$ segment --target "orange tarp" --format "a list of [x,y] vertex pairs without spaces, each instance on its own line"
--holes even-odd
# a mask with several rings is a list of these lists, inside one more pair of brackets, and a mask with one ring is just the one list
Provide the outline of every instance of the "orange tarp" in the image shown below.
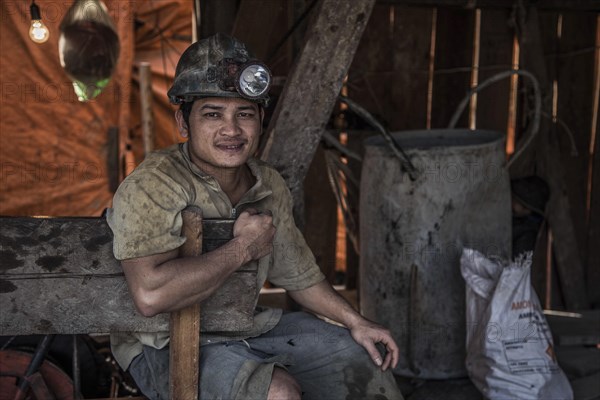
[[[43,21],[51,31],[50,39],[44,44],[33,43],[28,36],[30,22],[29,9],[30,1],[3,0],[0,4],[0,215],[34,215],[90,216],[98,215],[111,204],[112,195],[108,176],[123,176],[126,150],[130,148],[136,156],[135,163],[142,158],[139,119],[139,86],[136,81],[136,62],[150,61],[153,73],[154,111],[157,140],[156,147],[163,147],[179,140],[172,119],[173,108],[167,103],[166,90],[171,81],[179,54],[190,44],[191,36],[192,1],[180,0],[139,1],[109,0],[104,2],[115,23],[121,46],[119,62],[110,84],[95,100],[85,103],[78,102],[69,80],[60,65],[58,53],[59,24],[73,1],[35,0],[42,12]],[[110,152],[109,128],[118,128],[118,152]]]

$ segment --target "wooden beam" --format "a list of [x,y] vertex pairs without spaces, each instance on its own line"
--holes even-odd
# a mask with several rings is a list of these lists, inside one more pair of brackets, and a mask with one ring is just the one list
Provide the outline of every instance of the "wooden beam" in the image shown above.
[[600,242],[600,130],[600,18],[600,13],[597,17],[596,28],[596,43],[594,81],[593,85],[594,89],[592,101],[594,113],[590,124],[591,134],[588,155],[588,178],[589,182],[587,203],[589,204],[588,217],[588,235],[587,239],[588,247],[588,264],[587,277],[588,296],[590,296],[590,302],[594,305],[600,304],[600,293],[597,289],[600,285],[600,268],[597,267],[597,263],[600,258],[600,246],[595,245]]
[[559,346],[577,346],[581,345],[592,346],[597,346],[600,342],[600,310],[588,310],[578,313],[566,313],[546,311],[546,318],[556,345]]
[[276,108],[267,133],[268,138],[261,157],[278,169],[286,181],[294,199],[294,215],[298,224],[302,225],[303,213],[303,181],[324,129],[333,109],[344,79],[376,0],[357,0],[349,2],[342,2],[335,0],[321,0],[316,7],[314,20],[307,30],[305,43],[294,67],[287,80],[280,100]]
[[[171,399],[182,399],[197,400],[199,391],[199,368],[200,346],[200,303],[198,303],[171,313],[170,320],[169,367],[169,390]],[[179,248],[179,257],[196,257],[202,253],[202,211],[197,207],[182,210],[182,217],[183,221],[182,234],[186,238],[186,242]]]
[[[561,159],[565,181],[566,194],[569,200],[576,242],[586,270],[598,269],[598,261],[591,260],[587,255],[590,250],[587,245],[596,246],[587,242],[588,234],[586,212],[586,199],[588,191],[588,177],[590,136],[593,117],[594,78],[595,55],[593,51],[572,56],[563,56],[585,48],[594,49],[596,42],[595,32],[597,15],[593,13],[564,13],[561,19],[562,30],[558,45],[558,53],[549,60],[556,65],[557,85],[557,111],[559,124],[556,124],[558,146],[561,151]],[[588,296],[592,297],[596,289],[588,285]],[[589,262],[596,266],[585,265]],[[589,275],[586,280],[589,284]]]
[[109,191],[113,193],[118,189],[120,173],[119,170],[119,130],[117,126],[110,126],[107,133],[107,139],[106,150],[108,183]]
[[144,150],[144,155],[147,156],[154,150],[155,137],[154,116],[152,106],[152,73],[150,63],[146,62],[140,62],[138,65],[140,90],[140,108],[142,130],[142,134]]
[[[495,8],[512,9],[515,4],[515,0],[378,0],[378,3],[385,4],[405,5],[425,7],[454,7],[467,9],[484,8]],[[523,0],[524,6],[534,6],[541,10],[583,11],[600,11],[600,6],[597,0]]]
[[[547,217],[554,236],[554,253],[565,300],[566,307],[571,310],[585,309],[589,307],[587,300],[583,266],[577,244],[574,226],[571,217],[569,199],[566,193],[566,188],[556,131],[551,128],[547,118],[542,118],[539,132],[537,137],[531,145],[528,154],[524,154],[524,163],[527,156],[535,156],[537,172],[550,186],[551,194],[547,209]],[[524,22],[519,28],[520,34],[519,38],[522,58],[521,67],[535,75],[539,82],[543,97],[542,111],[551,115],[551,108],[550,83],[545,62],[537,8],[531,7],[526,10],[520,10],[527,15],[520,15],[516,20]],[[515,162],[514,166],[518,170],[520,162]]]
[[0,311],[0,335],[63,333],[100,333],[126,331],[137,332],[168,331],[168,315],[161,315],[151,318],[144,318],[135,311],[119,262],[112,255],[112,238],[110,229],[104,220],[99,218],[0,218],[0,302],[3,306]]
[[[0,335],[105,333],[112,332],[165,332],[169,330],[169,314],[161,314],[152,318],[145,318],[137,313],[131,299],[120,264],[113,256],[112,232],[103,218],[34,218],[0,217]],[[253,323],[253,296],[237,296],[239,292],[250,293],[257,290],[256,281],[257,266],[251,264],[237,270],[218,291],[203,303],[202,331],[232,331],[247,330]],[[221,220],[204,220],[205,246],[217,246],[224,241],[216,239],[226,226],[232,222]]]

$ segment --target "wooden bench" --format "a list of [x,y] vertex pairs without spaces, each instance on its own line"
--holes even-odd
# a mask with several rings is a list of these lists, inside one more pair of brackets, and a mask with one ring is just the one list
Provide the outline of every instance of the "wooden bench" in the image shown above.
[[[64,218],[0,217],[0,335],[63,334],[79,334],[125,332],[170,332],[170,391],[172,399],[197,399],[199,372],[200,331],[232,331],[247,330],[252,327],[255,295],[257,266],[250,264],[236,271],[218,291],[202,303],[177,312],[146,318],[136,312],[120,264],[113,256],[111,231],[103,218]],[[182,232],[188,240],[180,249],[180,256],[191,256],[215,249],[232,238],[233,220],[203,220],[198,208],[188,208],[182,212],[184,222]]]

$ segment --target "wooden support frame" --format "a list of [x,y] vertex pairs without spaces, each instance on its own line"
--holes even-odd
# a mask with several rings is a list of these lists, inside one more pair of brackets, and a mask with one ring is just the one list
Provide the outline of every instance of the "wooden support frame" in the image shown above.
[[[131,299],[120,263],[113,256],[112,232],[103,218],[88,218],[82,217],[62,218],[0,217],[0,305],[0,335],[53,334],[75,334],[121,332],[165,332],[169,330],[169,314],[160,314],[151,318],[144,317],[137,313]],[[220,289],[203,302],[202,331],[241,331],[249,329],[253,323],[254,300],[235,297],[236,301],[232,305],[227,296],[242,291],[258,290],[256,284],[257,265],[249,264],[235,271]],[[203,221],[204,241],[204,251],[210,251],[226,241],[223,235],[231,235],[232,220],[213,220],[207,219]]]
[[376,0],[356,0],[349,2],[340,2],[336,0],[321,0],[316,7],[314,21],[307,30],[305,43],[292,71],[289,76],[267,132],[267,140],[262,152],[262,158],[278,169],[286,181],[294,199],[294,214],[297,224],[303,226],[303,181],[323,132],[332,111],[358,44]]
[[154,149],[155,138],[154,117],[152,106],[153,104],[152,95],[152,73],[150,63],[146,62],[140,62],[138,66],[140,87],[140,108],[144,154],[146,156],[150,154]]
[[[257,266],[254,262],[236,270],[217,292],[203,302],[172,314],[160,314],[149,319],[136,313],[120,264],[112,255],[112,233],[103,218],[32,218],[0,217],[0,305],[0,335],[64,334],[124,332],[171,332],[170,390],[172,399],[198,399],[200,331],[245,331],[253,325],[254,305],[252,290],[257,291],[256,282]],[[189,208],[181,212],[184,223],[182,233],[187,239],[180,251],[180,256],[195,256],[218,247],[231,239],[234,220],[203,220],[199,209]],[[241,297],[240,292],[250,295]]]

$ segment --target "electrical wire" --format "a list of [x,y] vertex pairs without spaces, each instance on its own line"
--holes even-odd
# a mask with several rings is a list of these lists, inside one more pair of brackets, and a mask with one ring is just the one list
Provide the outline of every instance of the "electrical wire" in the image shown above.
[[454,129],[460,117],[470,100],[472,95],[493,84],[503,79],[516,74],[528,78],[532,83],[534,94],[534,117],[531,129],[524,135],[525,139],[522,144],[507,163],[506,168],[509,169],[512,164],[522,155],[524,151],[531,143],[533,139],[537,134],[539,130],[542,111],[541,108],[541,92],[537,78],[530,72],[522,70],[516,70],[504,71],[494,75],[475,87],[471,88],[456,109],[448,125],[448,129]]
[[325,131],[322,136],[322,139],[327,145],[332,147],[345,156],[353,159],[359,162],[362,162],[361,156],[356,153],[350,150],[346,147],[341,144],[331,133]]
[[402,170],[408,173],[409,177],[412,181],[416,180],[418,172],[409,157],[395,139],[384,126],[365,109],[347,97],[342,95],[339,95],[338,99],[348,105],[349,108],[373,127],[382,135],[394,154],[400,161]]
[[356,190],[358,190],[358,181],[354,176],[346,164],[342,162],[334,151],[326,149],[324,153],[328,180],[332,189],[336,201],[342,212],[342,216],[346,232],[355,251],[359,254],[358,226],[351,210],[348,194],[351,190],[349,183],[354,185]]

